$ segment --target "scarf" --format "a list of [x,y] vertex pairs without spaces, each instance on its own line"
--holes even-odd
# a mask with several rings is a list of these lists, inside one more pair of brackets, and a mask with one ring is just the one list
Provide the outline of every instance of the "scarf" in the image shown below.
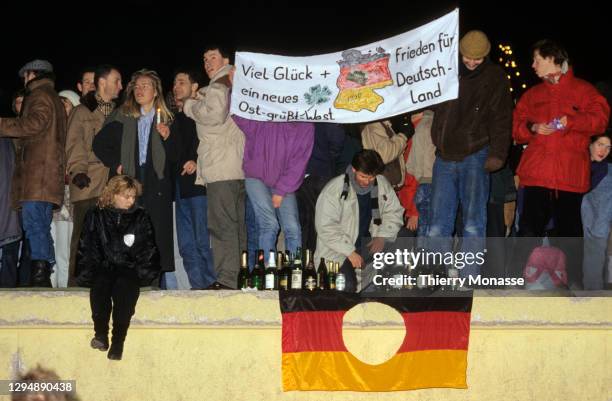
[[552,84],[558,84],[562,75],[566,74],[569,69],[568,61],[564,61],[562,65],[561,66],[561,70],[557,72],[548,74],[543,78],[545,80]]
[[149,112],[145,114],[143,108],[141,108],[141,115],[138,121],[139,159],[139,165],[141,166],[145,164],[146,162],[148,145],[151,131],[151,127],[156,111],[154,107],[153,106]]
[[[123,127],[121,139],[121,151],[120,160],[123,167],[123,174],[136,178],[136,140],[138,136],[138,122],[134,117],[128,116],[122,113],[121,108],[114,110],[111,114],[105,121],[104,125],[117,121],[121,123]],[[154,126],[150,138],[151,142],[152,162],[154,170],[158,179],[164,179],[164,169],[166,161],[166,156],[161,137]]]
[[378,185],[376,177],[366,188],[361,187],[355,180],[355,174],[352,169],[352,165],[348,165],[346,171],[344,181],[343,190],[341,194],[341,199],[346,200],[349,192],[349,188],[352,187],[358,195],[364,195],[370,192],[370,203],[372,214],[372,220],[375,225],[381,225],[382,221],[380,216],[378,194]]

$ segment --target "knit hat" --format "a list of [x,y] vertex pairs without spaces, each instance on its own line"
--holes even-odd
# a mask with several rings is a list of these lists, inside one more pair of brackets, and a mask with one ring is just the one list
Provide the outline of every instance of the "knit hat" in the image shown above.
[[71,90],[63,90],[57,94],[60,95],[58,96],[68,99],[74,107],[78,106],[80,103],[80,98],[77,93]]
[[473,59],[480,59],[485,57],[489,54],[491,46],[489,41],[485,33],[481,31],[477,30],[473,30],[468,32],[464,35],[460,41],[460,51],[462,55],[468,58]]
[[53,67],[51,63],[46,60],[37,59],[27,63],[19,70],[18,75],[23,78],[27,70],[28,71],[34,71],[53,72]]

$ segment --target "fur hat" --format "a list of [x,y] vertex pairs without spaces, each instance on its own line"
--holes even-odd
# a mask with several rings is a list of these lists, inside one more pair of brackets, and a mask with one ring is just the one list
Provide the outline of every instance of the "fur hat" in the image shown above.
[[460,41],[460,46],[459,46],[461,54],[466,57],[472,59],[480,59],[485,57],[489,54],[491,46],[489,41],[485,33],[481,31],[477,30],[473,30],[468,32],[464,35]]
[[57,94],[60,95],[58,96],[65,98],[70,101],[74,108],[80,104],[80,98],[77,93],[71,90],[63,90]]
[[27,63],[19,70],[18,75],[23,78],[27,71],[34,71],[53,72],[53,66],[49,61],[45,60],[36,59]]

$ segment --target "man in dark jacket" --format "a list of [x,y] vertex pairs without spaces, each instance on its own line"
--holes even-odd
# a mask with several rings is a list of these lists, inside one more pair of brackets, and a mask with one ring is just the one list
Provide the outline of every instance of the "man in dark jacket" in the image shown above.
[[330,180],[336,175],[335,166],[344,146],[346,134],[343,126],[339,124],[323,123],[315,123],[314,136],[315,134],[313,149],[306,168],[304,181],[296,193],[299,213],[299,217],[302,233],[302,247],[306,249],[315,250],[317,237],[314,222],[314,217],[317,198],[326,184]]
[[[486,232],[486,208],[489,191],[489,173],[498,170],[504,165],[511,139],[512,121],[512,103],[508,83],[502,68],[492,63],[487,57],[491,46],[487,37],[482,31],[470,31],[464,35],[460,42],[461,57],[458,98],[444,103],[436,108],[432,129],[432,140],[437,149],[432,182],[432,214],[428,238],[444,238],[438,245],[445,251],[450,250],[450,238],[453,234],[458,207],[461,206],[463,222],[463,234],[462,251],[483,251]],[[462,271],[461,276],[478,275],[480,267],[476,265],[468,265]]]
[[33,60],[19,70],[19,76],[23,78],[26,90],[21,116],[17,118],[0,118],[0,136],[24,139],[16,158],[17,162],[12,185],[12,199],[13,207],[22,209],[23,227],[31,248],[32,270],[31,285],[42,287],[51,287],[50,275],[52,266],[55,261],[53,242],[50,230],[53,208],[59,208],[63,201],[65,162],[64,152],[66,132],[66,115],[64,107],[54,88],[53,67],[47,60]]
[[172,169],[175,178],[176,224],[177,240],[180,255],[192,289],[204,289],[214,284],[217,278],[214,269],[208,231],[206,187],[195,184],[199,142],[195,122],[183,113],[182,107],[185,100],[194,96],[199,86],[195,71],[180,69],[175,72],[172,94],[177,108],[174,121],[171,127],[171,135],[176,145],[176,154],[172,157],[174,165]]

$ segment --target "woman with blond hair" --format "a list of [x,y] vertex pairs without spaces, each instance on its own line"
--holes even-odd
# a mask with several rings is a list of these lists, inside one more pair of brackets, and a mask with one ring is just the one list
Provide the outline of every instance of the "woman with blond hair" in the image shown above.
[[173,148],[173,141],[170,137],[170,125],[174,116],[165,103],[162,89],[161,80],[155,71],[144,69],[134,72],[126,90],[125,103],[109,115],[100,132],[95,136],[92,147],[95,154],[110,170],[110,175],[123,174],[137,179],[143,184],[143,191],[138,203],[150,213],[154,228],[156,241],[160,254],[160,262],[163,272],[174,271],[174,265],[172,195],[173,195],[169,158],[176,153]]
[[134,178],[124,175],[119,175],[112,178],[103,190],[96,206],[87,212],[81,236],[76,259],[77,281],[79,285],[91,288],[90,301],[95,334],[90,344],[92,348],[104,351],[109,349],[108,335],[111,312],[113,317],[112,342],[108,355],[108,359],[121,360],[127,331],[139,296],[141,285],[149,285],[159,274],[159,255],[155,240],[151,218],[145,209],[136,205],[135,201],[142,191],[140,183]]

